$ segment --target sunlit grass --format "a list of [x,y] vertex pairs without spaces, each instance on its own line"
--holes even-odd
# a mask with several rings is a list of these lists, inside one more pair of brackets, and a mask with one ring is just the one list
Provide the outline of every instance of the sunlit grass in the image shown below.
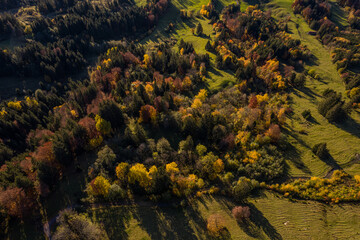
[[[330,50],[325,47],[313,36],[307,34],[311,30],[308,25],[300,15],[294,15],[291,8],[292,1],[282,0],[273,0],[266,6],[273,11],[273,15],[277,18],[282,18],[288,15],[292,16],[289,24],[289,28],[293,37],[301,40],[303,44],[307,46],[316,58],[313,64],[307,64],[306,69],[313,69],[320,75],[321,79],[317,80],[309,78],[304,89],[294,91],[291,95],[293,99],[293,107],[295,115],[289,120],[287,130],[292,134],[287,134],[290,143],[295,147],[294,152],[289,152],[288,161],[290,168],[290,174],[293,176],[302,176],[306,175],[325,176],[328,171],[333,167],[329,162],[326,163],[317,158],[311,151],[312,146],[321,142],[327,142],[329,151],[336,163],[340,166],[348,162],[353,155],[360,152],[359,138],[360,134],[360,130],[358,127],[360,123],[360,117],[359,113],[355,112],[350,117],[354,120],[350,120],[340,125],[330,123],[322,116],[318,113],[317,108],[318,102],[321,101],[321,95],[324,90],[329,88],[341,93],[345,96],[345,87],[340,76],[331,60],[330,54]],[[301,116],[302,111],[310,109],[313,116],[317,123],[307,123]],[[351,174],[358,174],[360,171],[349,165],[345,170],[349,169]],[[307,134],[298,134],[303,130]]]
[[347,204],[336,206],[330,206],[322,203],[306,201],[292,202],[286,199],[282,199],[277,195],[266,191],[261,197],[250,198],[248,202],[240,205],[249,205],[251,212],[251,218],[239,223],[232,217],[231,210],[236,204],[228,199],[220,197],[205,197],[184,207],[174,207],[169,204],[162,204],[155,206],[141,204],[134,206],[105,207],[87,210],[87,214],[94,221],[104,226],[108,233],[110,239],[207,239],[211,239],[206,229],[206,222],[208,217],[213,214],[220,215],[223,219],[226,227],[232,239],[326,239],[351,239],[357,236],[360,219],[360,207]]

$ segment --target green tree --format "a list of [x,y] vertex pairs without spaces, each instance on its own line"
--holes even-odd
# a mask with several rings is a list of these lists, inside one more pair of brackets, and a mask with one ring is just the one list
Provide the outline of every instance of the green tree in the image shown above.
[[72,210],[65,210],[60,213],[57,219],[59,226],[58,226],[55,233],[52,238],[54,240],[107,240],[109,239],[106,232],[93,223],[88,219],[84,216],[78,214]]
[[96,124],[96,129],[101,133],[104,135],[106,135],[110,134],[111,130],[111,123],[107,121],[100,116],[98,115],[97,114],[95,118]]
[[172,149],[170,144],[166,138],[162,138],[160,139],[159,139],[156,146],[157,150],[160,154],[168,154],[172,151],[174,150]]
[[242,199],[246,197],[254,188],[254,187],[250,179],[248,179],[244,177],[240,177],[237,183],[236,184],[233,188],[233,194],[236,199]]
[[114,163],[116,159],[116,156],[112,149],[106,145],[98,152],[97,156],[98,156],[93,166],[94,172],[93,174],[95,175],[99,175],[101,173],[106,175],[114,172]]
[[113,101],[103,101],[100,105],[99,110],[99,114],[101,117],[102,118],[111,123],[111,126],[116,129],[122,127],[124,122],[124,119],[122,111],[118,105],[118,104]]
[[208,40],[205,46],[205,50],[210,52],[214,50],[213,49],[209,40]]
[[203,28],[201,24],[202,23],[198,23],[197,27],[196,28],[196,32],[195,30],[196,35],[201,36],[203,33]]

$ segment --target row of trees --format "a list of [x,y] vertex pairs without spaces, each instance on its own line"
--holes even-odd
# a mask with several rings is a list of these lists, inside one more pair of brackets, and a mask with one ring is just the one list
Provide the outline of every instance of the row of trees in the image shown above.
[[284,194],[285,197],[289,197],[307,199],[320,201],[337,203],[342,202],[346,202],[359,201],[360,196],[359,182],[360,178],[357,174],[353,177],[349,175],[344,171],[336,170],[330,179],[326,179],[317,177],[313,177],[308,180],[295,180],[289,183],[270,185],[269,188]]

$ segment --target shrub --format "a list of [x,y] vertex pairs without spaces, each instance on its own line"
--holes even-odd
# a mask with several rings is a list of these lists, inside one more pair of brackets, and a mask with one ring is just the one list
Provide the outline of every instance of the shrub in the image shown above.
[[234,197],[241,199],[245,198],[254,188],[254,187],[251,182],[250,179],[248,179],[244,177],[240,177],[237,183],[233,188],[233,193]]
[[100,240],[107,240],[109,239],[105,231],[98,226],[93,223],[87,218],[83,215],[78,215],[75,211],[71,210],[65,210],[60,213],[57,219],[58,224],[59,224],[53,237],[54,240],[77,239]]
[[237,221],[241,221],[245,218],[249,218],[251,213],[250,212],[250,208],[247,206],[243,207],[241,206],[237,206],[232,209],[232,214]]
[[116,184],[114,184],[110,186],[109,191],[108,198],[113,201],[117,201],[121,199],[125,198],[126,194],[126,191],[123,189],[118,185]]
[[301,73],[302,74],[296,74],[295,79],[294,77],[293,84],[297,87],[302,87],[304,86],[306,81],[306,77],[305,74]]
[[216,236],[220,236],[223,230],[225,230],[225,222],[223,218],[218,214],[212,214],[214,215],[210,215],[207,221],[207,228],[210,233]]
[[308,72],[308,73],[311,77],[315,77],[316,74],[314,69],[310,69]]
[[312,149],[312,152],[321,159],[323,159],[329,156],[329,153],[327,148],[327,144],[325,143],[320,143],[315,145],[314,145]]
[[307,110],[305,110],[300,114],[302,115],[304,119],[309,121],[312,117],[311,112],[308,108]]

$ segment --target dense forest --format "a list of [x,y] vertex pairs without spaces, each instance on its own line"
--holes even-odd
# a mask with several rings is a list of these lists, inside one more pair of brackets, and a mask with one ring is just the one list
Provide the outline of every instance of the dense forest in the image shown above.
[[[11,48],[0,48],[0,77],[38,77],[40,88],[35,91],[18,92],[18,97],[0,101],[0,236],[6,238],[8,229],[29,219],[41,219],[42,223],[49,221],[44,206],[70,171],[86,174],[86,187],[77,196],[76,210],[64,208],[57,216],[53,239],[84,236],[90,239],[109,239],[105,230],[80,213],[95,206],[127,204],[134,204],[134,199],[156,203],[180,203],[177,207],[205,196],[222,196],[244,205],[232,207],[232,215],[240,225],[259,214],[243,204],[253,192],[269,191],[285,198],[312,200],[327,203],[360,201],[360,176],[347,173],[338,165],[332,168],[326,177],[290,177],[288,159],[293,150],[289,137],[296,136],[291,131],[295,114],[294,93],[308,90],[307,81],[320,80],[320,76],[312,67],[318,59],[302,41],[293,37],[289,28],[289,20],[278,19],[259,5],[243,7],[239,4],[229,4],[218,11],[219,1],[210,1],[195,12],[181,9],[177,12],[181,21],[192,24],[191,37],[207,42],[201,49],[196,42],[180,38],[174,46],[167,42],[153,43],[142,43],[138,41],[151,34],[161,18],[173,6],[166,0],[149,0],[141,6],[129,0],[95,1],[62,0],[16,1],[0,0],[0,42],[20,37],[24,44]],[[360,13],[358,1],[338,1],[339,6],[344,7],[348,14],[348,25],[342,27],[332,21],[332,3],[320,0],[295,0],[291,6],[294,14],[299,14],[314,31],[313,36],[331,52],[331,61],[335,66],[345,87],[345,95],[338,89],[326,88],[315,102],[318,112],[328,123],[342,128],[360,106],[360,77],[358,68],[360,63]],[[326,162],[332,158],[325,141],[308,147],[314,159]],[[208,218],[206,227],[212,237],[219,238],[226,233],[218,216],[212,215]],[[211,75],[226,74],[233,75],[235,79],[215,91],[208,84]],[[27,22],[6,10],[31,7],[38,12]],[[308,125],[319,124],[309,109],[301,112],[301,121]],[[83,168],[80,159],[90,153],[96,157],[88,168]],[[88,68],[88,78],[77,81],[67,78]],[[89,66],[88,58],[92,55],[98,55],[96,66]],[[164,32],[168,34],[178,26],[170,22]],[[356,154],[350,163],[359,161]],[[307,135],[306,131],[301,129],[300,134]],[[192,21],[202,19],[195,25]]]
[[[18,210],[13,215],[36,209],[30,201],[38,195],[45,197],[55,186],[63,170],[71,163],[75,156],[86,150],[95,149],[111,136],[116,138],[116,148],[107,145],[100,149],[97,160],[89,170],[89,178],[93,179],[89,186],[89,196],[96,200],[116,196],[129,187],[136,193],[149,195],[150,199],[159,199],[172,194],[179,196],[192,194],[196,189],[199,193],[221,189],[231,195],[236,194],[244,179],[232,188],[230,183],[241,176],[260,181],[269,181],[281,177],[284,172],[284,165],[279,142],[281,138],[281,126],[285,120],[285,116],[290,110],[285,90],[301,83],[302,74],[294,71],[295,67],[301,69],[301,62],[310,56],[306,48],[282,32],[271,17],[256,9],[249,8],[247,13],[241,13],[238,7],[232,5],[224,10],[222,19],[213,24],[218,37],[208,45],[210,50],[217,53],[216,64],[223,68],[231,68],[239,79],[236,85],[209,97],[207,90],[199,88],[209,67],[209,55],[196,54],[191,44],[180,41],[177,53],[170,50],[169,46],[163,45],[153,52],[148,52],[141,45],[125,44],[114,47],[101,56],[97,67],[90,75],[90,80],[70,83],[69,90],[63,98],[58,95],[65,89],[59,86],[51,91],[37,90],[33,96],[28,96],[25,101],[9,101],[3,103],[2,122],[2,161],[13,155],[13,160],[5,163],[6,169],[1,174],[3,194],[16,190],[21,191],[28,204],[17,203]],[[153,127],[157,132],[165,133],[171,128],[174,132],[177,141],[170,143],[165,136],[153,138]],[[279,59],[287,59],[291,65],[280,64]],[[22,166],[33,170],[28,173]],[[234,23],[234,19],[240,19],[238,25]],[[116,192],[110,194],[110,188]]]

